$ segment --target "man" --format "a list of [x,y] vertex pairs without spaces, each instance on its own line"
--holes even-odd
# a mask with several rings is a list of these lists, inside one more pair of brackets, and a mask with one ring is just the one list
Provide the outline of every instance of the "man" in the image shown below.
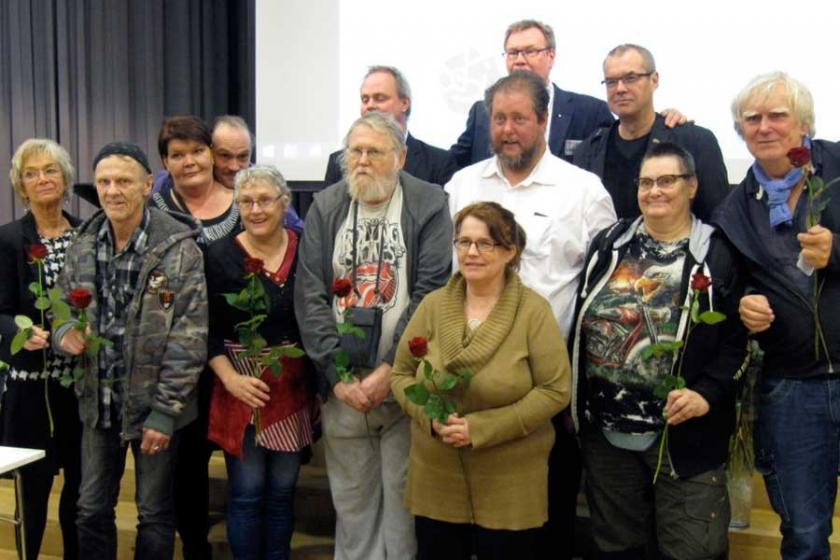
[[840,333],[837,313],[840,309],[840,236],[840,200],[834,184],[815,201],[822,180],[827,185],[840,177],[840,144],[813,138],[815,117],[813,99],[805,85],[780,71],[758,76],[739,92],[732,104],[734,126],[755,159],[741,184],[734,189],[716,213],[716,223],[740,254],[748,294],[742,297],[739,308],[740,318],[765,352],[757,393],[761,399],[755,426],[755,467],[763,476],[772,507],[781,518],[781,554],[785,560],[835,557],[829,544],[837,487],[840,416],[835,396],[840,390]]
[[669,142],[679,145],[691,153],[697,165],[698,193],[692,208],[693,213],[703,221],[708,221],[715,207],[727,194],[729,185],[721,151],[714,135],[708,130],[690,123],[667,129],[665,118],[654,110],[653,95],[658,86],[659,77],[653,57],[647,49],[638,45],[622,44],[610,51],[603,64],[605,85],[610,109],[618,116],[618,121],[596,131],[579,146],[574,157],[574,163],[598,175],[611,195],[619,218],[634,218],[640,215],[635,181],[639,174],[642,159],[651,143]]
[[[211,149],[214,161],[213,166],[214,178],[228,189],[233,190],[235,174],[242,169],[250,167],[254,141],[254,137],[243,117],[232,115],[223,115],[216,118],[213,124]],[[299,232],[303,230],[303,222],[291,204],[284,220],[285,225],[294,229]],[[152,192],[158,192],[166,182],[172,182],[169,171],[163,170],[156,175]]]
[[[383,112],[391,115],[402,129],[407,149],[404,171],[421,180],[441,186],[446,184],[458,167],[448,152],[418,140],[407,131],[407,123],[411,110],[411,94],[408,82],[399,70],[390,66],[371,66],[364,78],[360,91],[361,116],[373,111]],[[340,151],[330,154],[324,181],[326,186],[337,183],[342,177],[339,161]]]
[[[546,124],[546,140],[551,153],[570,162],[575,149],[580,142],[600,127],[611,125],[614,119],[605,102],[593,97],[563,90],[550,82],[550,73],[554,64],[556,44],[553,29],[548,25],[535,20],[523,20],[511,24],[506,31],[504,45],[504,55],[508,72],[527,70],[537,74],[544,84],[549,96],[550,116]],[[490,123],[487,111],[482,101],[477,101],[470,110],[465,130],[450,149],[450,153],[455,157],[459,168],[490,158]]]
[[[545,136],[548,120],[549,95],[541,78],[530,71],[514,71],[490,87],[485,94],[486,111],[490,116],[490,139],[494,157],[475,164],[456,173],[444,189],[450,196],[450,210],[452,214],[471,203],[481,200],[495,201],[514,212],[516,219],[525,229],[527,240],[520,267],[520,275],[524,283],[547,298],[564,335],[568,335],[572,323],[578,280],[589,243],[598,232],[613,223],[616,218],[609,196],[596,176],[572,165],[548,151]],[[557,438],[549,463],[549,522],[541,537],[539,558],[570,558],[572,554],[576,503],[580,470],[579,455],[573,435],[562,426],[559,416],[555,422]]]
[[[195,241],[199,228],[190,217],[171,215],[145,205],[153,181],[146,155],[134,144],[112,143],[101,149],[94,161],[94,181],[102,209],[81,226],[76,239],[68,250],[59,284],[74,304],[72,290],[87,289],[91,299],[86,311],[91,330],[84,335],[71,320],[54,330],[53,345],[63,353],[79,356],[84,372],[76,386],[84,432],[82,443],[82,479],[78,508],[79,557],[116,559],[117,540],[114,514],[128,445],[134,454],[137,485],[136,501],[139,514],[135,558],[172,558],[174,546],[173,473],[180,428],[194,420],[198,411],[194,387],[206,360],[207,300],[202,254]],[[110,342],[100,346],[97,356],[84,356],[93,332]]]
[[[300,248],[295,291],[295,310],[305,349],[319,371],[319,389],[325,401],[322,410],[327,469],[337,517],[335,558],[342,560],[413,559],[416,551],[412,517],[403,502],[410,444],[409,421],[390,394],[390,375],[398,341],[413,311],[427,293],[445,284],[450,274],[452,227],[444,192],[400,170],[407,155],[403,129],[388,115],[371,111],[354,122],[346,138],[342,161],[346,178],[315,195],[308,214]],[[377,346],[370,330],[366,336],[374,347],[365,360],[374,368],[358,368],[352,382],[340,381],[335,364],[342,344],[336,324],[347,321],[346,309],[361,317],[360,307],[381,309],[381,336]],[[334,297],[331,288],[335,279],[344,279],[354,283],[354,292],[344,298]]]

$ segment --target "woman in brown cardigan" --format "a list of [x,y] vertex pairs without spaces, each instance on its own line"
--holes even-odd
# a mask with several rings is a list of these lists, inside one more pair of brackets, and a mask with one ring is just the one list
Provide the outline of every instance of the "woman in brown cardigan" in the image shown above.
[[[472,553],[480,560],[495,558],[534,558],[537,529],[547,520],[547,459],[555,437],[550,419],[568,404],[570,395],[570,368],[565,342],[547,301],[521,283],[516,271],[525,242],[525,232],[516,223],[512,213],[495,203],[483,202],[464,207],[455,218],[455,244],[459,269],[445,287],[427,295],[412,317],[400,343],[392,373],[392,388],[395,397],[413,420],[409,475],[405,499],[415,517],[419,559],[469,559]],[[409,350],[408,340],[423,336],[429,341],[426,357],[437,370],[454,373],[466,368],[473,374],[468,385],[445,396],[455,402],[458,410],[443,424],[429,420],[421,407],[407,400],[404,389],[424,378],[421,366]]]

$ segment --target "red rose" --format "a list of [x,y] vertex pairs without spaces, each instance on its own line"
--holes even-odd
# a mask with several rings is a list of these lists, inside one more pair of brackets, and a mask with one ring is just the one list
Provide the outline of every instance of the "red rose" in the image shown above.
[[408,343],[410,351],[413,356],[417,358],[423,358],[427,354],[428,350],[428,340],[424,337],[419,336],[411,338]]
[[31,261],[43,261],[48,255],[48,250],[46,246],[42,244],[33,244],[29,246],[28,254]]
[[810,148],[803,146],[791,148],[787,153],[787,156],[793,166],[799,168],[804,166],[811,161],[811,157]]
[[92,295],[87,289],[77,288],[70,291],[70,304],[77,309],[86,309],[90,304],[92,300]]
[[332,293],[337,297],[345,297],[349,295],[352,291],[353,287],[352,283],[349,279],[343,278],[339,278],[333,281],[332,288]]
[[260,259],[251,257],[245,257],[244,266],[246,274],[259,274],[262,270],[264,266],[264,261]]
[[692,276],[691,285],[692,290],[704,292],[708,289],[712,282],[710,278],[702,273],[698,271]]

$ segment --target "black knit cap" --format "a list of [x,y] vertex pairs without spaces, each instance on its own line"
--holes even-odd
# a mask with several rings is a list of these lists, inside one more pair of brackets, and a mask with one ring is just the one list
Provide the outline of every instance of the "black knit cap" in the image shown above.
[[100,160],[113,155],[118,155],[130,157],[136,161],[149,173],[151,173],[151,169],[146,156],[142,149],[133,143],[123,142],[113,142],[104,146],[98,153],[93,162],[93,166],[94,172]]

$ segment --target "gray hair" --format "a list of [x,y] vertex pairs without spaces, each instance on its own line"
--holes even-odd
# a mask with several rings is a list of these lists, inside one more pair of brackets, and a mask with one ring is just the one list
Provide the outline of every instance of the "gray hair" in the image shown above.
[[528,30],[528,29],[535,28],[539,30],[544,36],[546,40],[546,47],[552,50],[556,50],[556,42],[554,33],[552,27],[549,25],[533,19],[525,19],[513,23],[507,28],[504,39],[503,48],[506,47],[507,42],[511,34]]
[[345,137],[343,143],[344,148],[338,156],[338,161],[343,174],[346,176],[348,168],[347,163],[349,140],[356,128],[361,126],[365,126],[379,133],[387,134],[391,140],[392,146],[396,153],[403,153],[406,149],[406,141],[405,134],[392,115],[378,111],[372,111],[355,120],[352,124]]
[[531,71],[517,70],[500,79],[485,91],[484,103],[488,113],[492,116],[492,105],[495,97],[499,92],[524,91],[531,97],[533,108],[540,123],[546,120],[548,114],[549,94],[542,79]]
[[246,122],[241,116],[226,114],[224,115],[220,115],[214,119],[212,129],[212,134],[215,134],[216,130],[222,125],[241,130],[247,133],[249,137],[252,150],[255,143],[255,137],[253,133]]
[[815,123],[814,104],[812,94],[804,84],[783,72],[778,71],[760,75],[752,79],[736,96],[732,103],[731,108],[735,130],[743,138],[743,113],[747,104],[756,99],[767,99],[778,87],[786,93],[787,101],[795,119],[805,130],[808,135],[812,137],[816,134]]
[[617,46],[610,50],[606,56],[603,64],[605,64],[608,58],[620,56],[627,52],[634,51],[641,55],[645,72],[656,72],[656,66],[654,58],[651,52],[646,48],[637,44],[625,43]]
[[408,110],[406,112],[406,117],[409,117],[411,112],[411,91],[409,83],[403,74],[396,68],[392,66],[382,65],[373,65],[368,68],[368,70],[363,79],[367,79],[372,74],[381,72],[390,74],[394,78],[398,95],[401,99],[409,100]]
[[51,139],[39,138],[33,138],[23,142],[15,152],[11,161],[11,168],[9,174],[11,182],[15,191],[22,201],[26,202],[22,176],[25,163],[29,158],[39,155],[46,155],[53,159],[61,169],[65,186],[65,197],[69,196],[73,183],[74,169],[70,155],[64,148]]
[[235,175],[234,184],[234,199],[238,199],[240,193],[243,188],[258,182],[265,182],[276,188],[278,195],[289,200],[291,199],[291,192],[284,177],[277,167],[270,165],[256,165],[251,167],[242,169]]

